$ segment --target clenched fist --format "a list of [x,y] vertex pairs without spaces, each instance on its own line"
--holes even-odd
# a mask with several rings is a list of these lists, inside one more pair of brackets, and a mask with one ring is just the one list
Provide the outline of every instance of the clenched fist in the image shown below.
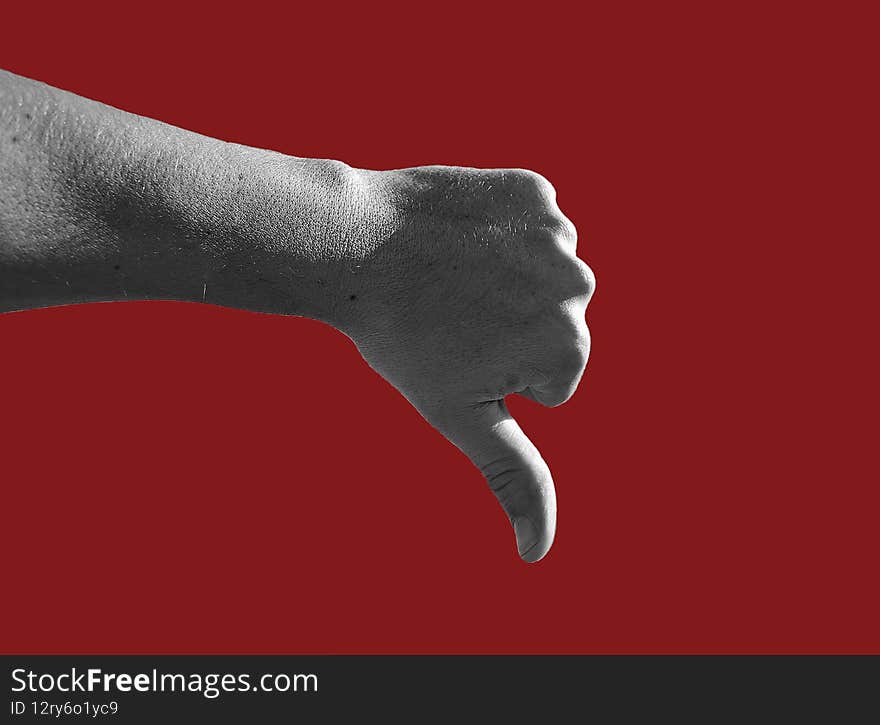
[[367,362],[402,393],[425,418],[471,459],[484,476],[512,522],[521,558],[533,562],[545,556],[553,540],[556,520],[556,499],[551,475],[543,458],[507,411],[504,396],[517,393],[549,406],[559,405],[571,397],[584,370],[591,344],[584,314],[595,285],[592,272],[576,255],[576,230],[556,206],[554,187],[541,176],[526,170],[486,170],[446,167],[424,167],[384,173],[373,182],[392,202],[399,224],[391,236],[346,273],[342,287],[350,293],[339,302],[337,325],[354,340]]

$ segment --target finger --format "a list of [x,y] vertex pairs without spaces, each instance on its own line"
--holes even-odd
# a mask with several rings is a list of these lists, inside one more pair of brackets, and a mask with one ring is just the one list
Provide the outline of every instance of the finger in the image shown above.
[[574,394],[583,376],[589,356],[591,343],[589,331],[586,325],[579,325],[579,332],[572,336],[567,350],[556,362],[553,375],[549,379],[532,384],[518,393],[522,396],[549,407],[556,407],[568,401]]
[[518,394],[523,397],[527,398],[547,407],[556,407],[561,405],[568,401],[573,395],[580,381],[581,375],[578,375],[575,379],[560,382],[553,381],[545,385],[533,385],[526,388]]
[[547,216],[547,226],[554,231],[559,242],[571,255],[575,255],[577,250],[578,238],[577,230],[573,222],[560,211],[558,207]]
[[515,532],[519,554],[526,562],[536,562],[546,554],[554,539],[556,523],[556,496],[551,474],[541,455],[509,413],[503,400],[496,400],[428,418],[449,440],[467,455],[482,473],[510,520]]

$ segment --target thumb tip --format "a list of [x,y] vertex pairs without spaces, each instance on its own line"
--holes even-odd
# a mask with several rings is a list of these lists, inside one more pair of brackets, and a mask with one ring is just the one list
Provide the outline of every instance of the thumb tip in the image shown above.
[[539,534],[537,529],[532,521],[528,517],[523,516],[515,518],[513,526],[516,537],[519,555],[526,563],[534,563],[542,559],[546,554],[550,547],[550,541],[545,542]]

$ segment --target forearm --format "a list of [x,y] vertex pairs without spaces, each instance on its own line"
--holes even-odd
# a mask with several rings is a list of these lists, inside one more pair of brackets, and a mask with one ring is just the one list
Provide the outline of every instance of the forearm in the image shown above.
[[304,160],[216,140],[141,117],[0,71],[0,311],[101,300],[160,299],[199,301],[328,319],[336,305],[343,260],[370,242],[358,237],[356,176],[345,164]]

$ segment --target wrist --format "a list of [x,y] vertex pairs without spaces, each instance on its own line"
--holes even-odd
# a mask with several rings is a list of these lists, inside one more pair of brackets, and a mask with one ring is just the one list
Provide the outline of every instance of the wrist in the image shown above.
[[220,252],[222,275],[222,299],[213,302],[265,312],[297,315],[317,319],[344,330],[357,312],[359,298],[372,284],[370,259],[400,222],[387,189],[386,173],[355,169],[339,161],[297,158],[251,149],[253,155],[246,160],[238,195],[250,212],[240,209],[231,212],[232,228],[228,243]]

